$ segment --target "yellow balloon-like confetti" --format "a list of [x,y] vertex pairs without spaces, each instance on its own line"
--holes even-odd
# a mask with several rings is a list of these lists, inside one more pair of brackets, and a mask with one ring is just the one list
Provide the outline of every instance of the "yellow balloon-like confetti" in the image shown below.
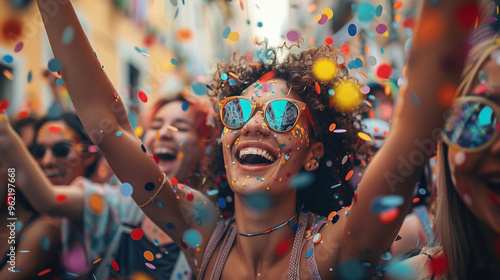
[[312,71],[314,76],[319,80],[323,82],[328,82],[335,78],[337,74],[337,66],[333,60],[326,58],[321,58],[323,59],[318,59],[312,66]]
[[372,141],[372,138],[367,134],[362,132],[358,132],[358,136],[362,139],[369,142],[370,141]]
[[333,16],[333,12],[330,8],[326,8],[322,10],[322,14],[323,14],[327,15],[328,19],[331,19]]
[[228,36],[228,40],[232,42],[234,42],[238,41],[239,37],[239,33],[235,32],[231,32]]
[[343,112],[350,112],[354,110],[362,103],[363,99],[363,95],[360,90],[359,86],[355,82],[348,80],[340,82],[334,86],[335,95],[331,98],[334,102],[333,105],[338,111]]
[[135,130],[135,134],[140,138],[141,138],[144,132],[144,130],[142,126],[137,126]]
[[320,14],[316,15],[313,19],[314,22],[316,23],[321,19],[322,15],[323,14]]

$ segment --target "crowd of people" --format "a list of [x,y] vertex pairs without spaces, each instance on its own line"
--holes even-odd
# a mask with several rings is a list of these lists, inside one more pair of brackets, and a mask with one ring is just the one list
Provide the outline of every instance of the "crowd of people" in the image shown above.
[[[1,279],[498,279],[500,275],[500,123],[500,38],[486,25],[477,27],[464,10],[480,11],[483,2],[471,0],[423,1],[399,94],[390,96],[382,83],[370,84],[369,98],[363,102],[362,85],[339,59],[341,51],[327,44],[303,49],[301,45],[270,47],[264,42],[258,43],[259,54],[254,57],[233,55],[230,61],[219,63],[208,85],[208,96],[199,97],[185,89],[172,98],[158,98],[142,116],[146,129],[140,137],[129,122],[124,104],[98,61],[69,1],[61,5],[56,16],[41,15],[55,58],[62,63],[61,73],[76,112],[58,104],[44,118],[30,117],[10,121],[4,111],[0,117],[0,159],[2,163],[2,183],[8,182],[12,170],[16,170],[16,215],[14,248],[7,242],[11,228],[0,228]],[[9,187],[1,190],[0,212],[5,222],[9,216],[8,206],[14,205]],[[60,40],[67,25],[75,28],[72,42]],[[429,31],[429,23],[441,23],[439,36]],[[341,98],[345,95],[361,96],[354,103]],[[15,269],[9,262],[11,254],[16,255]]]

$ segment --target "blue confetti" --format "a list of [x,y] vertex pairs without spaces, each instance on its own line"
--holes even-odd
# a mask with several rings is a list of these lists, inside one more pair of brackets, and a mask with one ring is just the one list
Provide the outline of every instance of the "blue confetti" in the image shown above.
[[262,27],[263,25],[263,23],[262,22],[258,22],[257,25],[258,27]]
[[218,204],[220,208],[225,208],[227,206],[226,202],[224,198],[220,197],[218,200]]
[[315,177],[313,173],[309,172],[301,172],[292,178],[291,179],[290,186],[295,189],[300,190],[298,189],[303,189],[309,187],[314,181]]
[[167,222],[167,228],[171,229],[175,229],[173,228],[175,227],[173,223],[169,222],[168,224]]
[[49,60],[48,65],[48,67],[49,71],[53,72],[57,72],[61,70],[62,66],[62,64],[59,60],[54,58],[54,59]]
[[116,137],[120,137],[122,134],[122,132],[121,131],[117,131],[116,133]]
[[181,107],[183,111],[187,111],[187,110],[189,107],[189,103],[186,101],[184,101],[181,106]]
[[221,79],[224,81],[225,81],[229,78],[228,77],[227,73],[222,73],[221,75]]
[[357,32],[357,28],[355,24],[350,24],[348,27],[348,34],[351,36],[355,36]]
[[359,6],[358,17],[359,20],[363,22],[368,22],[372,20],[376,13],[375,7],[370,3],[366,2],[362,2]]
[[177,8],[174,15],[174,19],[176,19],[178,15],[179,11],[179,8]]
[[403,262],[399,262],[395,264],[388,267],[389,268],[386,273],[386,275],[393,279],[406,279],[415,274],[412,266]]
[[377,17],[380,17],[381,16],[383,11],[383,7],[382,5],[378,5],[376,8],[376,11],[375,12]]
[[50,241],[47,236],[43,235],[41,238],[41,244],[42,248],[44,251],[48,251],[50,248]]
[[67,26],[63,32],[63,35],[62,40],[63,44],[67,44],[71,42],[73,38],[74,34],[74,30],[73,27],[69,26],[68,27]]
[[32,80],[32,73],[30,70],[27,76],[27,81],[29,84]]
[[217,189],[210,189],[212,190],[208,190],[207,193],[209,196],[214,196],[218,194],[219,192],[219,190]]
[[174,57],[173,59],[172,57],[171,62],[174,66],[178,66],[179,64],[179,63]]
[[64,85],[64,82],[62,78],[58,78],[56,79],[56,83],[59,87],[60,86]]
[[231,29],[230,26],[226,26],[223,31],[222,33],[222,37],[225,39],[228,39],[229,34],[231,33]]
[[192,90],[196,95],[201,96],[206,95],[206,88],[204,84],[200,82],[194,81],[196,82],[191,83],[190,87],[191,87]]
[[23,225],[22,221],[16,221],[15,224],[15,231],[19,232],[23,227]]
[[313,253],[313,248],[312,248],[310,249],[306,252],[305,258],[306,257],[307,258],[311,257],[311,256]]
[[8,64],[12,63],[13,61],[13,57],[10,55],[4,55],[2,59],[2,61]]
[[334,96],[335,95],[335,91],[333,89],[329,89],[328,92],[330,96]]
[[131,196],[133,192],[133,190],[132,186],[128,183],[123,183],[120,187],[120,194],[121,192],[122,196],[127,197]]
[[193,248],[197,248],[200,246],[202,239],[200,234],[198,231],[191,229],[189,229],[185,231],[183,237],[184,242],[190,247]]
[[338,275],[340,279],[347,280],[357,280],[366,279],[368,275],[368,268],[363,266],[359,261],[355,260],[349,260],[342,263],[337,266],[337,275]]
[[336,188],[340,186],[341,186],[340,182],[339,184],[334,185],[330,188],[334,189],[332,188]]
[[391,259],[392,257],[391,253],[389,252],[385,252],[381,254],[380,257],[382,260],[387,261]]

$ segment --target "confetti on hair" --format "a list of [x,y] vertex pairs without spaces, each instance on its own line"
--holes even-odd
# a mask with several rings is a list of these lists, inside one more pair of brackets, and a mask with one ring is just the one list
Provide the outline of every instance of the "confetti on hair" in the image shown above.
[[112,267],[115,271],[119,271],[119,269],[120,269],[118,264],[115,260],[111,260],[111,263]]
[[358,132],[358,137],[359,137],[364,140],[368,142],[372,141],[372,138],[367,134],[363,132]]
[[259,83],[263,83],[275,77],[277,73],[275,73],[277,72],[273,70],[271,71],[270,71],[261,76],[258,81]]
[[356,109],[362,102],[364,97],[360,90],[360,87],[354,82],[350,80],[344,80],[337,83],[334,87],[335,95],[331,97],[334,103],[333,105],[338,111],[346,113],[346,112],[350,112]]
[[[334,79],[337,75],[337,70],[338,68],[336,64],[333,60],[326,58],[321,58],[314,62],[312,66],[312,71],[314,76],[319,80],[323,82],[328,82]],[[316,91],[317,89],[319,87],[316,87]]]

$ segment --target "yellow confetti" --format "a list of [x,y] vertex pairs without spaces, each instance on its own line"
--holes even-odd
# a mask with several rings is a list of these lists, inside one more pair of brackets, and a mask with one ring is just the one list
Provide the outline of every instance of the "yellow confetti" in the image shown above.
[[364,97],[360,90],[359,86],[354,82],[350,80],[345,80],[336,84],[333,89],[334,89],[335,95],[331,97],[334,103],[333,105],[338,111],[343,112],[350,112],[356,109],[362,102]]
[[333,16],[333,12],[330,8],[326,8],[322,10],[322,14],[323,14],[327,15],[328,19],[331,19]]
[[177,159],[183,159],[184,157],[184,153],[183,152],[179,152],[177,155]]
[[228,36],[228,40],[232,42],[234,42],[238,41],[239,37],[239,33],[235,32],[231,32]]
[[320,18],[321,20],[322,15],[320,14],[319,14],[315,16],[313,20],[315,23],[319,22]]
[[137,135],[140,139],[141,138],[144,132],[144,130],[142,126],[137,126],[135,130],[136,137]]
[[337,66],[333,60],[326,58],[316,60],[312,66],[312,71],[315,77],[319,80],[323,82],[328,82],[335,78],[337,74]]
[[362,132],[358,132],[358,136],[362,139],[369,142],[370,141],[372,141],[371,137],[367,134]]
[[155,139],[158,140],[159,140],[160,136],[160,132],[158,129],[155,134]]
[[169,129],[175,132],[178,132],[178,128],[174,127],[176,126],[169,125],[168,128]]

